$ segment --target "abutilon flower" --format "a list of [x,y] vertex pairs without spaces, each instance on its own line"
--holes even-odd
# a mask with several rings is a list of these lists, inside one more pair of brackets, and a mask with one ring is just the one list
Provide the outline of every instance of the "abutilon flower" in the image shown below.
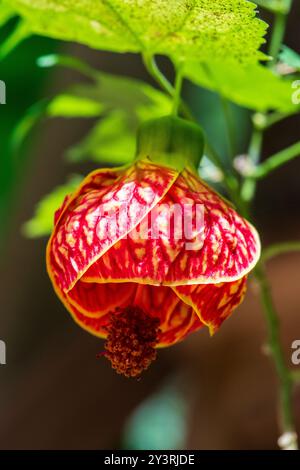
[[119,168],[96,170],[87,176],[74,194],[67,197],[55,216],[55,226],[47,247],[47,267],[56,293],[79,325],[91,333],[106,340],[104,353],[118,373],[133,377],[141,374],[155,358],[157,348],[172,345],[206,325],[212,335],[242,301],[245,293],[247,275],[257,262],[260,254],[259,236],[253,226],[236,212],[231,205],[199,178],[196,170],[203,152],[203,136],[199,127],[177,118],[167,117],[145,123],[139,131],[137,146],[137,157],[132,165]]

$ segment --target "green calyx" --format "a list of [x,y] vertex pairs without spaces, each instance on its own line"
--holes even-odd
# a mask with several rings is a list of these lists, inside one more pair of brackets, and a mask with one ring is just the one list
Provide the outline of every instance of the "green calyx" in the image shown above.
[[202,129],[197,125],[179,118],[170,116],[149,120],[142,124],[138,132],[137,139],[137,150],[136,155],[138,159],[143,158],[148,158],[155,163],[170,167],[179,171],[186,167],[192,167],[194,170],[198,168],[203,155],[204,145],[204,137]]

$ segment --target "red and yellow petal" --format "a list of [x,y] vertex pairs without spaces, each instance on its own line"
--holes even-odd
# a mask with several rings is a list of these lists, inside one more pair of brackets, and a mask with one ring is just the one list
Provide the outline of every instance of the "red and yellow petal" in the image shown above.
[[[83,277],[87,282],[102,282],[122,280],[159,285],[209,284],[234,281],[244,277],[254,266],[260,257],[260,242],[256,230],[216,193],[196,177],[185,170],[177,179],[164,197],[141,222],[138,226],[115,244],[86,271]],[[187,237],[185,230],[187,206],[192,216],[190,232]],[[203,218],[199,224],[196,219],[196,205],[203,209]]]
[[[185,170],[170,190],[167,196],[171,195],[174,200],[183,201],[184,197],[192,199],[195,204],[202,205],[204,210],[203,219],[203,231],[200,237],[196,235],[194,239],[186,239],[179,241],[175,258],[168,271],[166,278],[166,284],[174,285],[185,284],[206,284],[235,281],[247,275],[254,267],[260,256],[260,241],[256,229],[246,220],[242,217],[222,198],[202,181],[194,175]],[[186,249],[188,242],[192,243],[190,249]],[[199,242],[200,248],[196,249]],[[194,243],[195,249],[191,249]]]
[[193,308],[197,313],[202,323],[208,326],[211,335],[217,331],[225,319],[229,317],[235,309],[242,301],[246,292],[246,283],[247,277],[245,276],[237,281],[215,284],[188,285],[173,287],[174,290],[179,297],[186,303],[193,307]]
[[121,238],[136,227],[152,208],[156,206],[176,180],[178,173],[174,170],[138,160],[136,164],[127,169],[105,170],[99,170],[92,173],[84,180],[76,194],[71,197],[61,212],[51,238],[50,238],[47,251],[47,265],[50,276],[54,284],[60,289],[66,292],[72,288],[90,266],[94,263]]
[[[179,175],[175,170],[152,164],[147,161],[140,161],[129,168],[95,171],[87,177],[73,196],[68,197],[56,215],[56,225],[47,249],[48,270],[56,291],[78,324],[97,336],[106,337],[111,313],[130,305],[140,307],[145,314],[160,318],[160,332],[158,346],[174,344],[191,332],[207,324],[212,334],[241,302],[245,293],[247,273],[253,268],[259,257],[260,251],[259,237],[251,224],[237,214],[234,209],[195,175],[186,169]],[[189,234],[185,229],[186,206],[191,208]],[[203,208],[202,224],[198,226],[196,216],[196,206]]]
[[[134,283],[110,283],[104,284],[80,282],[78,286],[76,285],[68,294],[63,294],[65,305],[79,325],[94,335],[106,338],[110,319],[110,315],[118,309],[122,309],[129,305],[133,307],[136,306],[141,309],[148,315],[159,319],[160,323],[159,327],[160,331],[157,347],[169,346],[182,340],[189,334],[201,328],[203,324],[191,305],[182,300],[170,287],[162,286],[158,287],[145,285],[141,285]],[[99,298],[100,302],[96,302]]]
[[68,302],[84,315],[94,318],[103,316],[104,315],[115,310],[115,309],[132,303],[136,292],[136,285],[132,283],[118,283],[96,284],[78,281],[75,285],[66,295]]
[[178,342],[185,338],[190,333],[196,331],[202,327],[203,325],[193,308],[181,299],[170,287],[163,286],[138,285],[133,305],[140,307],[143,311],[149,315],[160,319],[160,330],[158,347],[169,346]]

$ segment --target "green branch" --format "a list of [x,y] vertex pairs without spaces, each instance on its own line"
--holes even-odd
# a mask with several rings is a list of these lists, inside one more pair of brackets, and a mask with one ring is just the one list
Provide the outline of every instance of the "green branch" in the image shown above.
[[258,130],[264,131],[268,129],[273,126],[273,125],[299,113],[300,107],[295,105],[295,109],[289,111],[285,113],[279,112],[273,112],[269,114],[262,113],[258,112],[254,114],[253,113],[252,119],[254,127]]
[[[263,141],[263,131],[260,129],[254,128],[251,139],[248,151],[249,156],[253,166],[255,167],[259,161],[261,153]],[[241,188],[241,194],[242,200],[249,204],[252,201],[255,194],[256,186],[256,181],[251,177],[247,177],[244,181]]]
[[[269,247],[262,256],[262,260],[256,268],[254,273],[259,285],[261,301],[264,310],[268,334],[268,341],[269,349],[273,359],[279,381],[279,399],[280,425],[282,437],[285,437],[288,433],[290,441],[288,445],[283,444],[283,439],[279,440],[279,445],[283,448],[297,449],[297,437],[293,415],[292,397],[294,381],[285,360],[280,338],[280,328],[279,317],[274,304],[270,287],[263,263],[268,259],[278,254],[296,247],[294,244],[287,243]],[[275,123],[280,116],[274,115],[274,118],[267,122],[268,118],[265,114],[259,114],[259,123],[253,121],[254,127],[252,137],[249,148],[249,155],[256,169],[255,173],[259,178],[286,162],[297,156],[300,151],[300,143],[293,146],[275,155],[257,167],[260,160],[264,135],[263,132],[268,124]],[[274,68],[276,65],[284,36],[287,22],[287,16],[291,6],[291,0],[286,0],[285,4],[286,10],[276,12],[269,53],[273,58],[268,67]],[[241,192],[242,199],[249,204],[253,201],[256,188],[256,180],[252,177],[247,177],[242,185]]]
[[268,63],[269,67],[273,69],[276,65],[278,57],[284,38],[286,29],[287,19],[288,17],[287,13],[277,12],[275,15],[275,19],[273,29],[273,33],[271,39],[269,50],[269,55],[274,59]]
[[298,251],[300,252],[300,241],[289,241],[291,242],[286,242],[275,244],[270,246],[265,249],[262,255],[262,260],[265,262],[274,257],[285,253],[293,252]]
[[273,302],[270,285],[269,285],[263,265],[261,263],[255,270],[255,276],[259,283],[261,300],[264,308],[265,317],[268,329],[268,346],[274,362],[279,380],[280,386],[280,421],[282,433],[295,433],[295,428],[293,416],[292,401],[292,397],[293,381],[289,370],[285,362],[284,355],[281,345],[280,336],[280,328],[278,316]]
[[261,179],[265,177],[270,173],[283,165],[288,162],[299,156],[300,156],[300,141],[285,149],[270,157],[264,162],[258,166],[256,168],[253,174],[251,174],[251,178],[256,179]]
[[[276,66],[279,54],[285,34],[288,16],[291,6],[292,0],[285,0],[282,2],[283,10],[275,11],[274,25],[273,25],[271,38],[268,52],[272,59],[268,64],[268,67],[274,69]],[[260,160],[263,141],[263,132],[265,127],[259,125],[256,126],[254,114],[254,127],[249,149],[248,153],[253,164],[255,167]],[[250,177],[245,179],[241,189],[241,195],[243,200],[249,204],[253,199],[256,191],[256,183],[255,178]],[[264,113],[260,113],[260,120],[264,123],[267,119],[267,115]]]
[[142,56],[145,67],[146,68],[148,72],[152,77],[165,92],[171,96],[174,97],[174,89],[172,85],[165,76],[160,70],[157,65],[154,57],[152,54],[144,53]]

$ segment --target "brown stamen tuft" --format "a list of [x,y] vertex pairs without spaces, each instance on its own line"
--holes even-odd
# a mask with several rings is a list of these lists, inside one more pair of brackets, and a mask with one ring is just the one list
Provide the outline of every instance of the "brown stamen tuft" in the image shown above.
[[138,307],[131,306],[111,314],[107,340],[105,344],[106,349],[105,356],[110,360],[113,367],[117,373],[125,375],[127,377],[135,377],[140,375],[156,358],[157,353],[154,348],[158,340],[159,327],[160,319],[151,317]]

